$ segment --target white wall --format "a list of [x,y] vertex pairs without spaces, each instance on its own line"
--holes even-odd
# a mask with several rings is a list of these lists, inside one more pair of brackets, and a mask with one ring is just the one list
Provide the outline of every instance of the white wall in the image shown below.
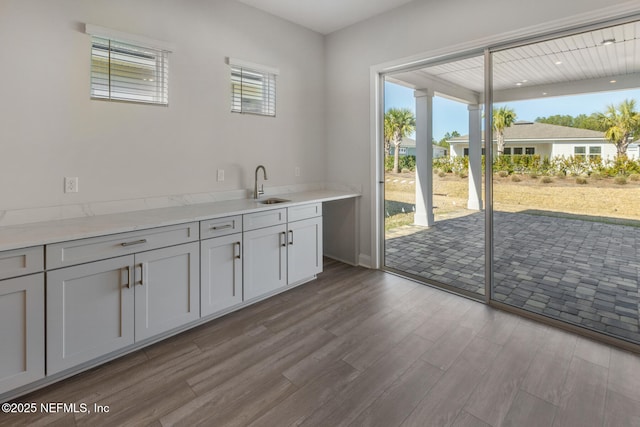
[[[323,182],[325,174],[324,38],[318,34],[231,0],[0,0],[0,209],[5,210],[251,188],[254,170],[259,163],[267,167],[269,180],[264,187]],[[89,100],[90,37],[84,33],[84,22],[174,43],[177,49],[170,56],[169,108]],[[230,113],[229,69],[224,61],[229,56],[279,68],[277,115],[276,119]],[[63,194],[63,176],[78,176],[80,193]],[[217,168],[225,169],[226,181],[216,182]],[[294,166],[300,166],[302,176],[294,177]]]
[[601,147],[601,155],[603,159],[610,160],[614,159],[617,154],[616,146],[612,143],[607,142],[597,143],[586,143],[578,141],[573,142],[557,143],[553,145],[551,157],[570,157],[575,155],[575,146],[586,147],[587,155],[589,152],[589,147]]
[[604,13],[593,16],[605,16],[605,7],[610,11],[617,5],[629,5],[638,9],[638,2],[611,0],[605,5],[601,0],[575,0],[560,2],[553,0],[492,0],[481,2],[466,0],[449,0],[445,1],[415,0],[407,5],[331,34],[326,38],[328,175],[333,180],[363,188],[363,197],[361,202],[360,235],[361,261],[367,263],[373,255],[372,222],[376,215],[372,211],[372,162],[370,123],[371,88],[370,75],[372,66],[428,52],[442,51],[444,48],[461,45],[507,33],[519,33],[521,29],[563,19],[572,20],[574,16],[602,9]]

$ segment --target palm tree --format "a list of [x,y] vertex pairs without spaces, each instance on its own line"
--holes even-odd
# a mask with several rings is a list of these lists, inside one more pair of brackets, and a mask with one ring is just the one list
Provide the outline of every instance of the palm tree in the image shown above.
[[503,106],[493,111],[493,127],[496,132],[497,148],[497,152],[498,156],[502,156],[504,152],[505,143],[504,138],[504,129],[511,126],[515,122],[516,114],[514,110],[507,107],[508,106]]
[[608,106],[604,113],[597,113],[598,120],[603,126],[605,130],[605,138],[615,144],[617,149],[617,157],[626,156],[627,149],[632,140],[640,134],[640,114],[635,109],[635,100],[624,99],[617,107],[612,104]]
[[388,139],[389,142],[394,144],[394,164],[393,173],[399,173],[399,148],[403,138],[414,132],[416,124],[415,114],[411,110],[404,108],[400,109],[396,108],[390,108],[385,114],[384,122],[385,144]]
[[391,139],[393,135],[392,123],[389,115],[385,113],[384,120],[384,144],[385,160],[390,154],[390,147]]

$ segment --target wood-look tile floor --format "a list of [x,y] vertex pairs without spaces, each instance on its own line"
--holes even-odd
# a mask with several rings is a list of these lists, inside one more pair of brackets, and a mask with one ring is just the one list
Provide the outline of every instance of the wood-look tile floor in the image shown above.
[[9,415],[0,413],[0,425],[59,426],[199,425],[208,426],[432,426],[640,426],[640,356],[496,310],[490,307],[379,271],[363,269],[329,261],[317,280],[16,400],[20,402],[58,402],[108,406],[110,413]]

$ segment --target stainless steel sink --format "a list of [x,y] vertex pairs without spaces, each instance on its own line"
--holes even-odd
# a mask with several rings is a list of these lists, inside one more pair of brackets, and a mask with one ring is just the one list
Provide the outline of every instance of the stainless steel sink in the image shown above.
[[259,201],[259,203],[264,204],[276,204],[285,202],[289,202],[290,200],[278,198],[270,198],[263,200]]

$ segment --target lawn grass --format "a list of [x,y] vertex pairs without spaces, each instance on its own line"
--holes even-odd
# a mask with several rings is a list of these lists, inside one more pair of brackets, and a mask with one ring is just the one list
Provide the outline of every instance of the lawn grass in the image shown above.
[[[518,183],[509,178],[495,175],[493,184],[494,202],[494,210],[508,212],[527,212],[538,214],[547,213],[552,216],[572,215],[585,216],[592,220],[618,223],[627,220],[640,221],[640,181],[629,181],[624,185],[616,184],[613,178],[587,178],[587,184],[577,184],[575,178],[569,179],[552,178],[551,182],[545,183],[538,177],[532,178],[527,175],[521,175]],[[452,174],[447,174],[443,177],[433,176],[434,184],[433,189],[436,220],[453,215],[466,208],[468,193],[468,179]],[[388,172],[385,176],[385,199],[415,205],[415,173],[392,174]],[[405,213],[389,216],[385,221],[385,230],[413,223],[413,213]]]

